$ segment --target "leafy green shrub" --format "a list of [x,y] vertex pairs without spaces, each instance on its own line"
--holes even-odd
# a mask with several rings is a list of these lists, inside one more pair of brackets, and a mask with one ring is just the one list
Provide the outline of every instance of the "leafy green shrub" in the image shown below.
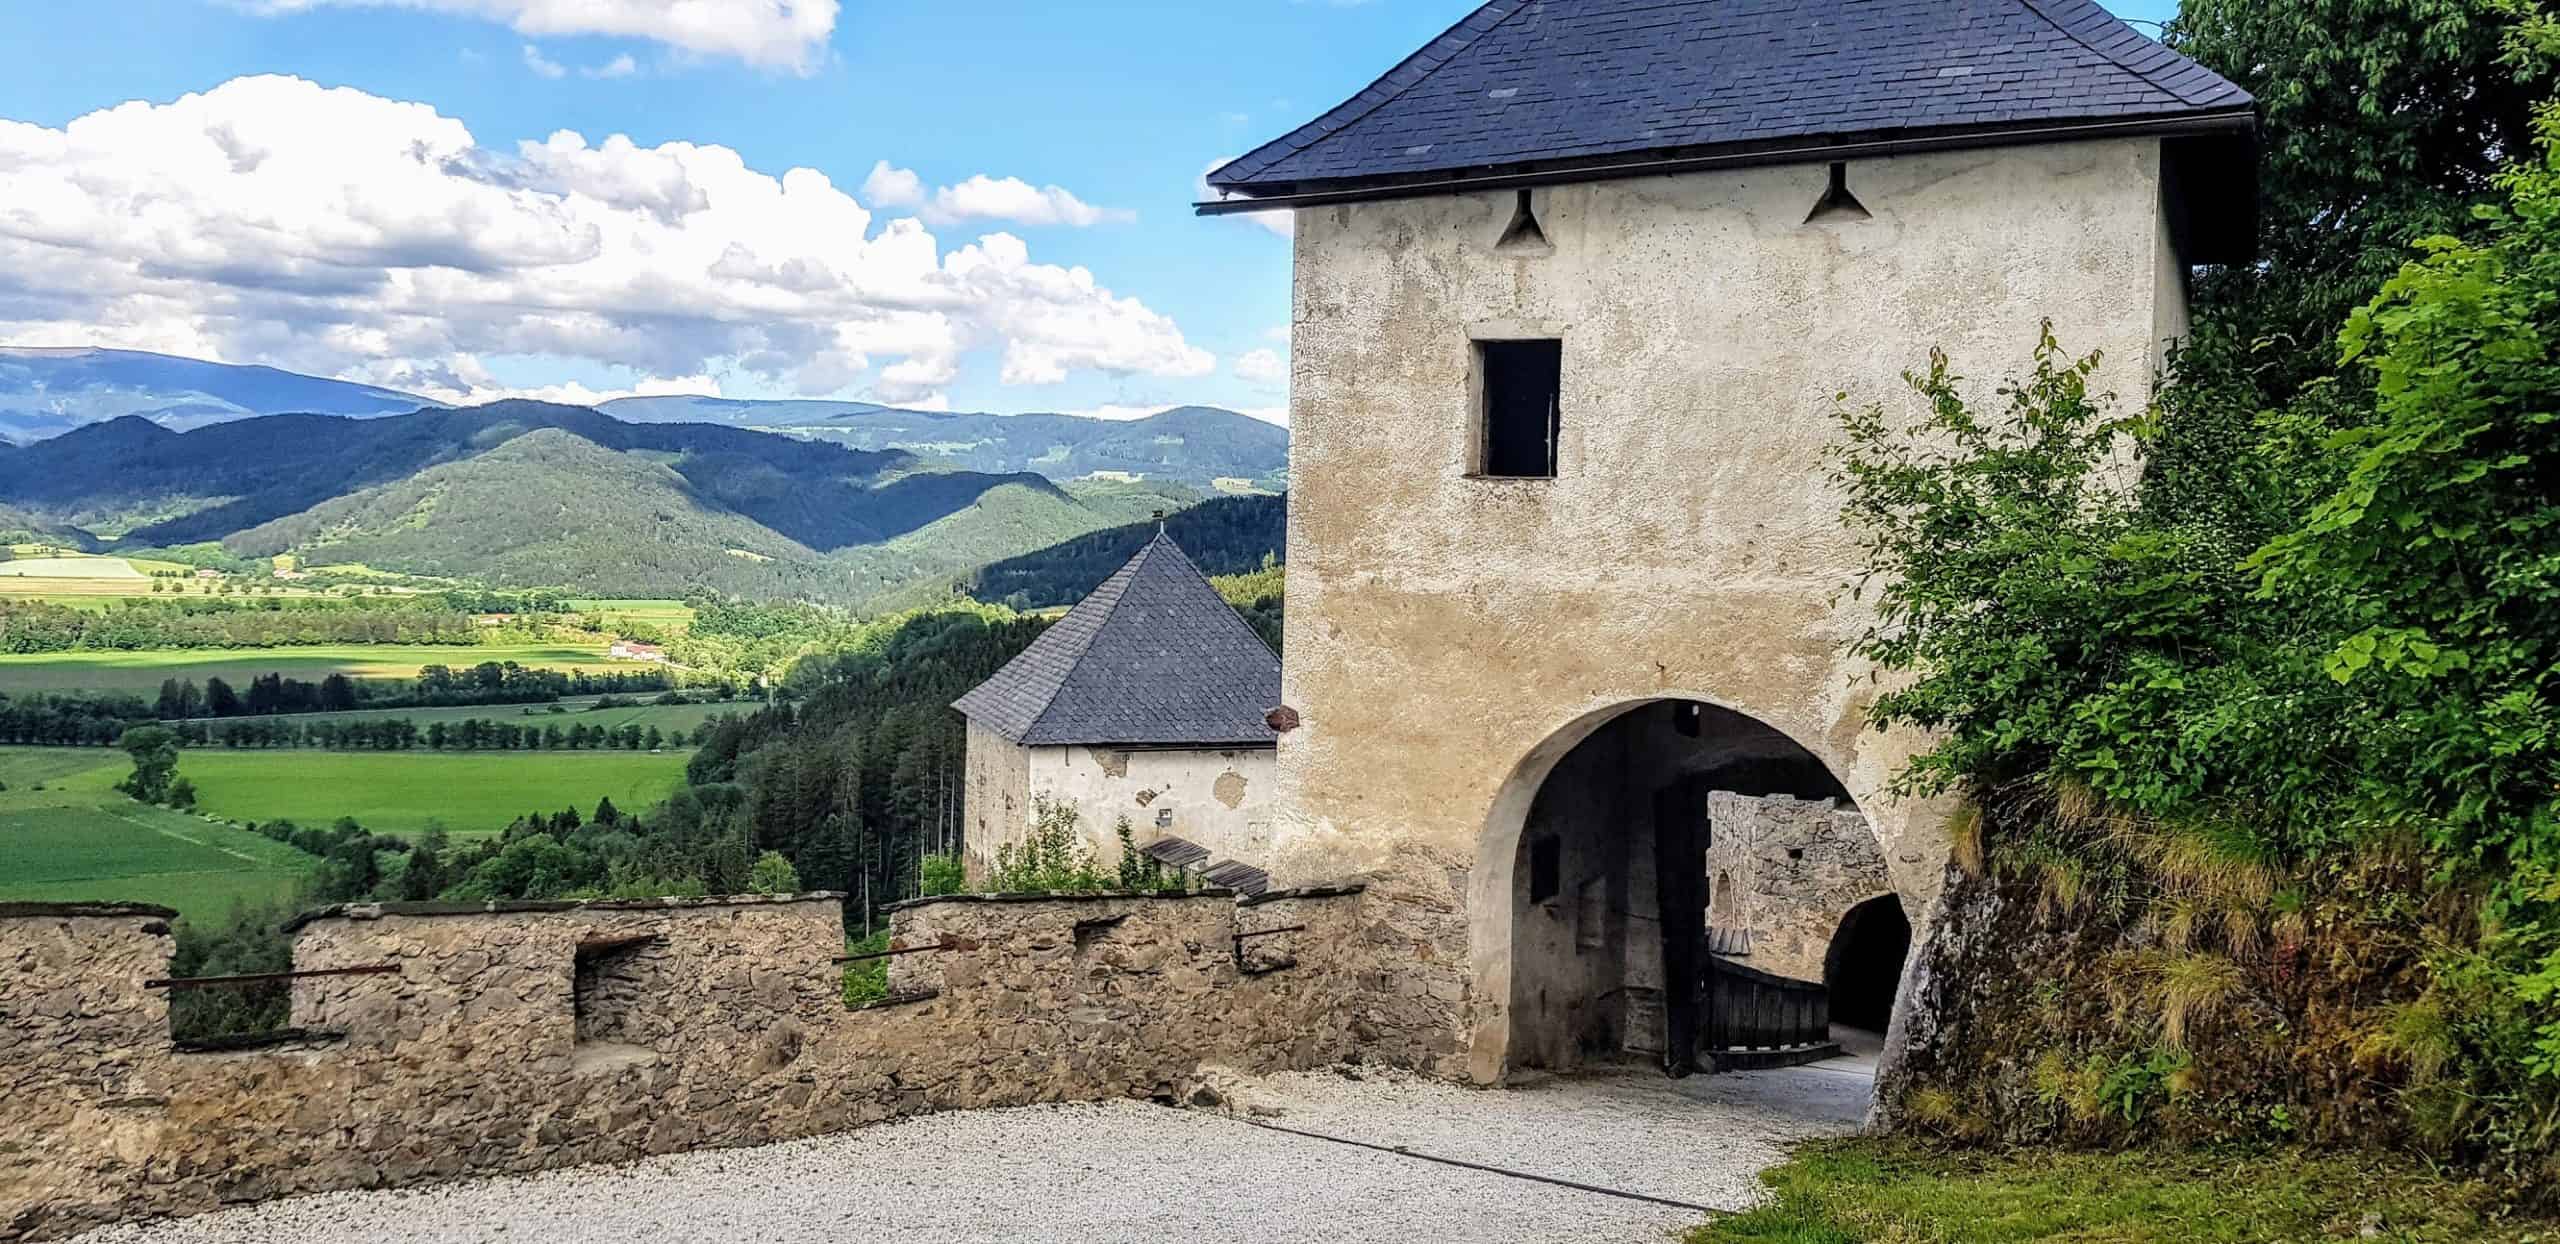
[[947,895],[961,893],[966,887],[966,873],[964,860],[958,852],[936,852],[923,855],[919,865],[919,879],[921,894],[927,896]]
[[[842,998],[848,1007],[861,1006],[887,998],[889,959],[873,958],[846,965],[842,980]],[[890,932],[884,928],[866,938],[848,940],[845,955],[876,955],[889,949]]]
[[[2180,359],[2156,409],[2129,416],[2091,386],[2098,358],[2068,356],[2047,330],[2029,376],[2002,386],[1985,410],[1942,355],[1910,380],[1926,412],[1908,424],[1878,406],[1844,412],[1837,464],[1878,620],[1856,649],[1897,676],[1871,707],[1875,724],[1932,730],[1937,743],[1897,778],[1904,793],[1963,792],[1976,807],[1967,831],[1994,882],[2033,895],[2021,919],[2117,999],[2063,1032],[2013,1032],[2004,1039],[2089,1049],[2184,1049],[2193,1069],[2153,1055],[2112,1065],[2096,1095],[2127,1124],[2147,1118],[2182,1074],[2220,1085],[2222,1119],[2283,1130],[2325,1140],[2401,1139],[2455,1152],[2548,1190],[2560,1179],[2560,671],[2560,201],[2560,110],[2544,114],[2541,158],[2511,167],[2478,239],[2434,238],[2341,330],[2338,368],[2271,411],[2248,406],[2258,351],[2207,338]],[[2039,1091],[2074,1097],[2053,1062]]]
[[1100,871],[1080,833],[1080,815],[1075,805],[1040,796],[1035,798],[1032,823],[1021,840],[999,845],[986,888],[997,893],[1036,894],[1093,893],[1114,889],[1116,878]]
[[750,892],[758,894],[797,894],[802,888],[798,873],[792,864],[778,852],[766,851],[756,857],[750,869],[748,883]]

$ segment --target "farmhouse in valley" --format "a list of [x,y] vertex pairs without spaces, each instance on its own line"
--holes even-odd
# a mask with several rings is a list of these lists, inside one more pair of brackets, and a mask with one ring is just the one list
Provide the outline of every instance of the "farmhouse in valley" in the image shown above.
[[1280,701],[1280,659],[1222,598],[1170,537],[1160,532],[1135,556],[999,672],[955,703],[966,718],[966,840],[972,876],[982,876],[1001,845],[1021,839],[1041,801],[1076,810],[1081,831],[1104,859],[1116,858],[1118,823],[1128,820],[1133,842],[1171,863],[1203,872],[1215,884],[1257,893],[1266,879],[1250,862],[1265,853],[1276,734],[1265,718]]
[[[2241,90],[2082,0],[1493,0],[1340,107],[1212,172],[1210,212],[1290,210],[1295,231],[1290,554],[1282,733],[1266,866],[1279,884],[1358,875],[1408,945],[1403,1008],[1424,1034],[1409,1061],[1478,1078],[1641,1050],[1679,1069],[1714,1038],[1710,990],[1826,992],[1821,927],[1887,961],[1828,965],[1835,979],[1892,982],[1899,968],[1895,921],[1923,927],[1947,866],[1946,805],[1885,791],[1918,741],[1865,726],[1873,688],[1845,646],[1874,621],[1866,603],[1841,593],[1861,561],[1824,461],[1837,401],[1902,407],[1901,375],[1943,348],[1980,388],[2025,367],[2043,321],[2071,352],[2105,351],[2097,386],[2138,403],[2185,320],[2190,265],[2247,261],[2254,230],[2254,102]],[[1707,861],[1746,844],[1744,821],[1804,838],[1709,876]],[[1818,1041],[1821,1015],[1807,1005],[1786,1041]]]
[[664,648],[657,644],[634,640],[616,638],[609,646],[608,655],[613,659],[664,663],[668,660]]

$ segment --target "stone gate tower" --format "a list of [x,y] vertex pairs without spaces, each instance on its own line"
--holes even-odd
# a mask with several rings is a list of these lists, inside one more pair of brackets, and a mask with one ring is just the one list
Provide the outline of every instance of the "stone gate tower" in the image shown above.
[[1209,212],[1289,210],[1295,219],[1289,604],[1282,699],[1301,724],[1281,736],[1269,867],[1279,882],[1366,875],[1404,975],[1372,1017],[1411,1063],[1485,1079],[1598,1042],[1683,1039],[1648,1004],[1679,1004],[1707,894],[1694,874],[1716,792],[1853,800],[1920,935],[1945,867],[1942,808],[1884,793],[1915,741],[1867,729],[1868,672],[1843,653],[1870,616],[1844,589],[1859,561],[1823,460],[1836,402],[1903,401],[1902,375],[1942,348],[1981,385],[2024,368],[2044,320],[2072,352],[2105,351],[2101,386],[2139,403],[2168,344],[2185,332],[2189,267],[2247,260],[2254,231],[2254,103],[2243,91],[2080,0],[1493,0],[1340,107],[1212,172]]

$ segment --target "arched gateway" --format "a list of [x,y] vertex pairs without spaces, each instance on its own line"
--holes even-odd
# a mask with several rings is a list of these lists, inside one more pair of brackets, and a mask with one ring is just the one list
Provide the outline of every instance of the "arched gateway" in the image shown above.
[[[1474,1061],[1480,1077],[1530,1068],[1562,1069],[1635,1057],[1658,1062],[1678,1075],[1712,1062],[1754,1062],[1829,1054],[1827,962],[1836,955],[1833,933],[1854,908],[1894,884],[1876,830],[1822,760],[1777,729],[1740,712],[1695,700],[1659,698],[1591,715],[1532,753],[1497,801],[1479,848],[1479,867],[1489,878],[1508,871],[1507,895],[1481,885],[1470,923],[1482,996],[1507,1000],[1507,1020],[1496,1035],[1480,1025]],[[1863,993],[1839,1001],[1863,1016],[1871,1000]],[[1483,1042],[1499,1035],[1499,1054]]]

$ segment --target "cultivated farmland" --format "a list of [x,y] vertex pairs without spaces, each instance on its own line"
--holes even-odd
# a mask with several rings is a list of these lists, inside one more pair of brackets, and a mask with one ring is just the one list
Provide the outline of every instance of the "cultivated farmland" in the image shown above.
[[414,835],[438,823],[460,838],[496,833],[517,815],[575,807],[584,816],[604,797],[626,810],[646,810],[681,785],[689,752],[335,752],[306,750],[232,751],[216,748],[185,750],[178,771],[195,783],[201,810],[226,819],[245,822],[284,819],[321,827],[348,816],[375,832]]
[[118,690],[150,695],[169,677],[203,680],[217,676],[237,686],[268,672],[314,682],[334,672],[357,678],[413,679],[423,665],[440,664],[460,669],[485,662],[513,662],[529,668],[599,671],[663,668],[644,663],[607,660],[600,641],[593,643],[558,642],[509,645],[348,645],[243,649],[190,649],[0,654],[0,692]]
[[292,848],[236,828],[132,802],[111,788],[130,767],[122,753],[104,749],[0,748],[0,841],[0,901],[122,900],[163,904],[192,916],[217,917],[238,902],[265,902],[289,897],[315,860]]

